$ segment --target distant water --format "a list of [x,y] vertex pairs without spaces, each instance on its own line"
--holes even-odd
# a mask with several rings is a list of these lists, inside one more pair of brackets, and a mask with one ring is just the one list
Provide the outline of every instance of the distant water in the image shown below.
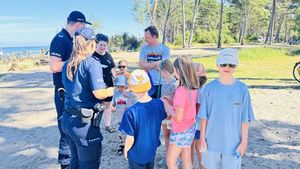
[[25,47],[1,47],[0,50],[0,54],[5,55],[3,56],[13,55],[11,54],[17,55],[23,57],[25,57],[34,54],[39,54],[43,51],[45,53],[49,50],[49,46],[27,46]]

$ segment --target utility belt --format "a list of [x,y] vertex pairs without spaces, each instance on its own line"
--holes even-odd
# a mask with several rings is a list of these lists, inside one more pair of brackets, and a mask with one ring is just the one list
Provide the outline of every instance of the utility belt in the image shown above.
[[95,127],[99,127],[100,125],[100,124],[104,110],[104,106],[99,103],[97,103],[92,109],[82,108],[65,108],[67,112],[68,112],[73,115],[78,116],[79,114],[81,118],[81,122],[84,124],[88,124],[91,123],[91,125]]

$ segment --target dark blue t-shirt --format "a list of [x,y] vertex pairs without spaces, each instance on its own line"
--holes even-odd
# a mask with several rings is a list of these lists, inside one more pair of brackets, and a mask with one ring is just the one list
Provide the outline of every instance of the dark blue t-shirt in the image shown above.
[[167,116],[164,107],[163,102],[159,99],[153,99],[146,103],[142,103],[138,102],[134,105],[127,109],[124,114],[121,122],[119,130],[130,136],[134,136],[134,143],[132,147],[128,153],[128,158],[132,161],[139,164],[145,164],[153,160],[154,160],[156,152],[157,147],[160,146],[160,135],[161,123]]
[[[70,57],[72,53],[73,47],[73,39],[68,32],[64,29],[62,29],[53,39],[50,45],[50,56],[52,56],[57,57],[62,59],[62,61],[67,61]],[[62,82],[61,72],[57,72],[59,73],[53,73],[53,81],[54,85],[56,88],[60,88],[63,87]]]
[[66,95],[65,96],[65,107],[68,108],[92,108],[95,104],[101,102],[94,96],[95,95],[91,92],[98,89],[105,89],[105,84],[103,80],[102,68],[100,62],[93,57],[89,56],[84,60],[80,63],[77,71],[74,76],[73,81],[71,81],[67,78],[67,74],[66,74],[68,62],[63,66],[62,81],[65,88]]

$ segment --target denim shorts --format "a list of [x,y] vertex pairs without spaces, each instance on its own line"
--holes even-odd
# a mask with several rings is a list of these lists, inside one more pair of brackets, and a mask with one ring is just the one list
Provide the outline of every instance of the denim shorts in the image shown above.
[[196,126],[194,123],[192,127],[191,127],[185,131],[181,132],[177,132],[171,131],[170,138],[170,139],[169,143],[171,144],[175,144],[179,147],[190,147],[192,144],[195,136],[195,132]]

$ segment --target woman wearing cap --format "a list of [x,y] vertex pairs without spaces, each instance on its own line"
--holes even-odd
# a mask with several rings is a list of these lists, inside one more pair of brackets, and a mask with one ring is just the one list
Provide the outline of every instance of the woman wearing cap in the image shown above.
[[[109,40],[107,36],[102,34],[97,34],[95,39],[97,44],[96,47],[96,51],[92,55],[100,60],[103,73],[103,78],[105,83],[107,87],[113,87],[113,77],[115,77],[115,72],[114,67],[115,69],[115,64],[113,59],[111,55],[107,51],[107,47]],[[104,116],[105,130],[109,132],[110,133],[114,133],[116,130],[112,127],[111,126],[111,110],[112,104],[111,106],[112,97],[107,97],[109,98],[104,99],[104,107],[105,105]]]
[[114,89],[113,87],[107,89],[103,79],[101,64],[97,58],[90,56],[89,51],[94,51],[93,45],[94,41],[82,31],[75,38],[74,46],[72,54],[70,58],[63,67],[62,72],[62,81],[66,91],[65,100],[65,111],[62,118],[62,128],[66,135],[71,149],[71,157],[70,168],[92,169],[99,168],[100,164],[101,150],[101,142],[103,138],[99,128],[92,125],[91,120],[83,121],[83,110],[87,110],[91,111],[94,106],[102,100],[113,95]]

